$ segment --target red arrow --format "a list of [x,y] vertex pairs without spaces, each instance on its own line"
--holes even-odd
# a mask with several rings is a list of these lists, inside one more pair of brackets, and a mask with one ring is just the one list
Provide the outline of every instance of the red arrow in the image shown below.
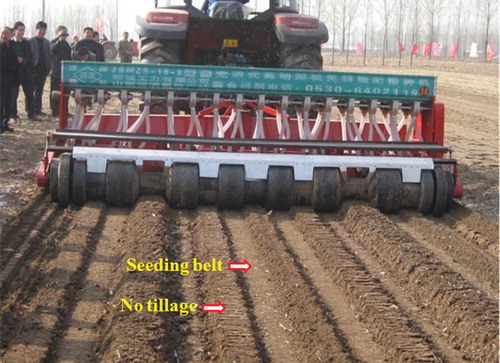
[[246,260],[243,262],[229,262],[228,265],[228,269],[231,270],[241,270],[245,272],[246,273],[253,266]]
[[223,313],[226,309],[225,305],[224,305],[220,302],[217,304],[202,304],[202,311],[205,312],[217,312],[219,315]]

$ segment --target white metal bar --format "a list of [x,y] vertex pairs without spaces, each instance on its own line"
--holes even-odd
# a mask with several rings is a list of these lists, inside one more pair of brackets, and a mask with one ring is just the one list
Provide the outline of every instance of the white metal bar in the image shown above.
[[420,183],[421,170],[431,170],[435,167],[432,158],[358,156],[336,155],[273,154],[226,152],[222,153],[187,151],[116,148],[82,147],[73,147],[73,158],[87,160],[87,171],[93,173],[105,173],[108,160],[133,160],[139,166],[145,161],[163,161],[167,167],[175,163],[195,163],[199,165],[200,177],[217,178],[219,165],[223,164],[244,165],[247,180],[266,180],[269,166],[290,166],[294,168],[295,180],[300,181],[313,181],[313,171],[315,167],[337,167],[344,171],[348,168],[368,168],[372,171],[380,168],[401,170],[404,183]]

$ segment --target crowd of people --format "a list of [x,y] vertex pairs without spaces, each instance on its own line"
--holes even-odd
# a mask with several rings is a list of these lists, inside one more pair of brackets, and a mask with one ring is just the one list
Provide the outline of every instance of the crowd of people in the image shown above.
[[[90,27],[86,27],[83,32],[83,39],[79,40],[78,36],[73,36],[72,43],[68,42],[68,30],[66,26],[58,26],[56,30],[56,37],[50,41],[46,38],[47,24],[41,21],[36,24],[35,36],[29,39],[24,37],[26,26],[19,20],[14,24],[13,28],[6,26],[1,29],[0,48],[1,85],[0,92],[0,133],[14,131],[9,123],[10,119],[19,119],[17,103],[20,88],[21,86],[25,97],[25,109],[29,120],[36,121],[42,121],[47,115],[43,110],[43,92],[47,78],[50,74],[50,93],[59,90],[61,81],[61,63],[66,60],[89,61],[105,61],[103,47],[99,40],[99,33]],[[118,46],[118,50],[121,62],[131,62],[133,53],[131,42],[127,40],[129,35],[126,31]],[[59,111],[59,97],[50,97],[50,108],[52,116],[57,118]]]

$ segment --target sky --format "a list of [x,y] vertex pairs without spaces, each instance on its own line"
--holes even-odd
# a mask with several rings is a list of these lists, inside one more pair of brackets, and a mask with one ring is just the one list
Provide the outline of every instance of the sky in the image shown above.
[[[85,0],[81,0],[79,4],[90,8],[94,6],[98,3],[102,4],[107,3],[116,4],[117,1],[119,6],[118,27],[119,34],[126,30],[134,35],[135,21],[136,14],[143,12],[149,8],[154,8],[154,0]],[[30,9],[42,7],[43,0],[15,0],[18,6]],[[46,10],[49,6],[54,7],[63,6],[69,3],[69,1],[73,2],[75,0],[45,0],[45,4]],[[91,26],[95,26],[95,24],[88,24]]]

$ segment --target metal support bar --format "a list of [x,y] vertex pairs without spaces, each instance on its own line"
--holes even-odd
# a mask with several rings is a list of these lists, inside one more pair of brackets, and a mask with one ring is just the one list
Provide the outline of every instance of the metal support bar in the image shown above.
[[305,140],[265,139],[230,139],[199,137],[192,137],[168,135],[156,135],[121,133],[113,133],[70,130],[58,130],[52,134],[52,138],[63,139],[87,139],[117,141],[145,142],[171,144],[201,145],[235,147],[287,148],[294,149],[318,149],[341,150],[392,151],[427,152],[434,152],[445,153],[450,151],[449,147],[442,146],[432,143],[379,142],[369,142]]

